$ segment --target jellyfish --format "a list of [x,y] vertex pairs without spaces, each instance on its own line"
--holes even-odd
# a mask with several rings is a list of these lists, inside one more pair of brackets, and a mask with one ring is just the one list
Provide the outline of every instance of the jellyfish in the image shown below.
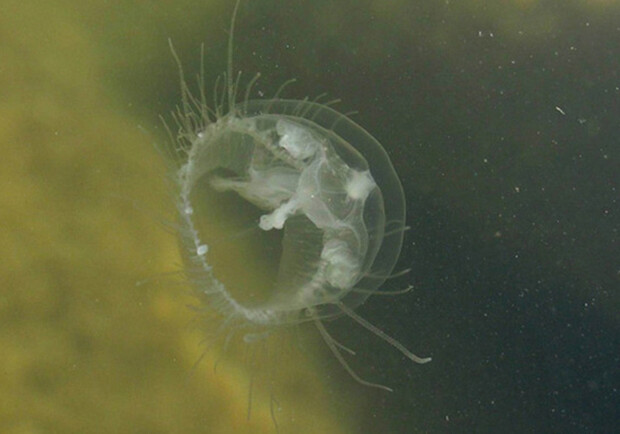
[[405,200],[402,186],[387,153],[375,138],[350,118],[318,100],[292,100],[279,98],[280,91],[271,99],[253,100],[248,97],[258,75],[248,83],[243,99],[238,101],[239,75],[233,77],[233,41],[235,18],[240,4],[237,0],[232,16],[228,44],[228,70],[214,88],[214,104],[208,105],[201,73],[199,93],[191,92],[185,80],[181,62],[170,44],[180,72],[182,103],[173,114],[178,129],[171,134],[174,144],[174,154],[178,161],[175,177],[180,239],[186,261],[186,272],[202,305],[221,319],[219,329],[228,336],[240,333],[247,344],[262,339],[284,328],[307,322],[313,323],[332,353],[355,380],[364,385],[389,390],[389,387],[360,378],[347,363],[341,352],[349,350],[331,336],[325,322],[345,315],[418,363],[426,363],[431,359],[418,357],[399,342],[357,314],[356,309],[372,295],[386,293],[380,288],[393,272],[401,250],[405,226]]

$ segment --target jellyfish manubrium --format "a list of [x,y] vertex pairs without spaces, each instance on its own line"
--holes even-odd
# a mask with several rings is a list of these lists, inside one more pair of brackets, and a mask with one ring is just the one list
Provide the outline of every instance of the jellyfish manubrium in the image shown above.
[[425,363],[431,359],[416,357],[400,343],[356,314],[354,310],[379,289],[392,272],[400,253],[405,227],[405,202],[402,186],[385,151],[378,141],[348,117],[317,101],[279,99],[247,100],[254,80],[248,86],[244,101],[236,102],[237,85],[232,76],[232,43],[235,9],[229,38],[228,69],[221,86],[216,86],[214,107],[207,105],[203,84],[198,96],[191,94],[184,80],[180,61],[182,103],[175,115],[179,130],[174,138],[177,154],[181,155],[176,175],[181,241],[185,252],[188,275],[202,304],[220,317],[224,328],[243,335],[245,341],[250,342],[283,327],[313,321],[331,350],[348,372],[360,383],[391,390],[384,386],[362,380],[351,370],[341,354],[344,347],[332,338],[324,325],[324,320],[346,315],[396,348],[416,363]]

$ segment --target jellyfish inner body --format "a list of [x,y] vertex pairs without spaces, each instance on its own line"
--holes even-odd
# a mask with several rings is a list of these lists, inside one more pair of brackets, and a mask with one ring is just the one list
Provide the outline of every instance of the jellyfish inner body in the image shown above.
[[[263,325],[303,321],[306,309],[312,309],[313,317],[328,317],[339,313],[334,304],[339,301],[352,309],[363,302],[371,291],[376,290],[390,273],[399,254],[402,241],[402,230],[386,235],[386,224],[397,222],[401,229],[404,221],[404,201],[400,184],[385,153],[375,139],[343,115],[317,103],[279,100],[247,102],[243,108],[207,125],[192,137],[187,160],[178,173],[181,190],[179,208],[186,228],[183,241],[194,269],[200,270],[199,287],[205,295],[218,301],[214,305],[221,313]],[[393,198],[395,210],[386,216],[384,201]],[[365,141],[360,152],[356,147],[361,141]],[[370,156],[363,154],[364,149],[372,151]]]

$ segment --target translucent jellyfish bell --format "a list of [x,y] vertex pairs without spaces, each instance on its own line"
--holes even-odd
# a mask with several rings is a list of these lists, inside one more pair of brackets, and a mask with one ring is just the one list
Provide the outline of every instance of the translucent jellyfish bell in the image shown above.
[[[348,118],[324,105],[308,101],[267,100],[248,102],[235,112],[210,124],[196,136],[190,147],[187,160],[180,170],[181,198],[180,208],[186,225],[184,243],[193,253],[191,261],[203,270],[202,281],[208,294],[219,299],[216,305],[221,313],[260,325],[291,323],[308,319],[308,309],[314,316],[325,317],[340,313],[339,303],[353,310],[382,284],[392,271],[401,249],[405,214],[402,187],[384,150],[372,136]],[[249,283],[244,275],[258,269],[263,278]],[[243,246],[249,239],[251,246]]]

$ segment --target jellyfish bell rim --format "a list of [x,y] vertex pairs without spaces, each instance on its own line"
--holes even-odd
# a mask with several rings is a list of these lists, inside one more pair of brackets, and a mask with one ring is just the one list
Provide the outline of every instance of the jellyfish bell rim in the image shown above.
[[[290,309],[273,310],[266,306],[249,307],[237,302],[220,281],[214,280],[224,294],[226,309],[256,325],[265,326],[304,322],[317,318],[328,319],[342,315],[341,303],[353,310],[360,305],[381,286],[391,273],[398,259],[402,245],[405,219],[405,205],[403,189],[387,153],[373,136],[347,116],[323,104],[306,100],[269,99],[265,100],[250,100],[235,105],[233,110],[202,126],[186,132],[195,139],[190,141],[186,160],[179,170],[182,194],[179,209],[189,229],[185,235],[185,250],[194,251],[192,262],[210,273],[211,269],[203,257],[207,247],[201,243],[191,221],[189,194],[195,182],[183,178],[188,176],[194,152],[200,141],[208,140],[206,136],[209,128],[220,129],[233,128],[234,123],[260,117],[268,118],[279,117],[310,125],[324,133],[337,137],[338,146],[334,151],[348,163],[353,160],[358,169],[364,169],[370,172],[377,186],[373,192],[373,199],[381,209],[381,225],[372,236],[380,238],[376,248],[364,257],[369,263],[368,272],[361,275],[345,294],[334,302],[328,302],[303,307],[297,306]],[[386,236],[386,227],[396,221],[400,227]],[[388,192],[391,199],[388,204],[384,192]]]

